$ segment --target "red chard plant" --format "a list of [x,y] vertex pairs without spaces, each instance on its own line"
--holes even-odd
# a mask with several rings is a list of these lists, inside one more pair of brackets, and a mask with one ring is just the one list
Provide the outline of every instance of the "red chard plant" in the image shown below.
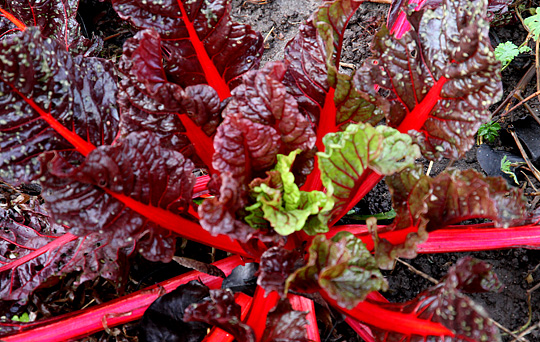
[[[390,269],[397,257],[414,258],[418,252],[439,252],[540,246],[540,230],[526,207],[521,190],[509,186],[502,178],[487,177],[475,171],[448,170],[433,178],[424,174],[415,159],[459,158],[473,146],[479,125],[490,120],[489,106],[498,101],[502,93],[500,69],[488,37],[487,0],[429,2],[395,1],[387,25],[374,35],[371,56],[350,75],[339,69],[347,23],[363,1],[335,0],[324,2],[286,46],[284,59],[260,66],[264,39],[247,25],[231,21],[229,0],[111,0],[116,13],[138,30],[125,44],[118,64],[96,57],[103,43],[99,38],[84,38],[76,21],[77,0],[52,0],[37,7],[38,2],[0,1],[0,187],[7,196],[0,212],[0,299],[25,303],[35,290],[49,286],[68,274],[77,271],[77,285],[103,276],[122,290],[128,278],[129,266],[136,253],[151,261],[171,262],[179,236],[235,254],[212,265],[222,270],[211,275],[195,271],[109,302],[51,319],[24,324],[6,320],[0,322],[1,341],[51,341],[72,340],[143,317],[141,340],[163,340],[178,333],[195,341],[320,341],[314,303],[330,305],[345,315],[346,321],[367,341],[501,341],[500,335],[485,311],[463,293],[495,291],[501,286],[489,265],[471,258],[461,259],[441,282],[406,303],[388,303],[380,293],[389,287],[380,269]],[[339,220],[385,176],[397,216],[388,227],[369,219],[367,225],[339,225]],[[243,263],[259,263],[253,297],[234,290],[244,285]],[[169,330],[163,335],[161,307],[176,308],[175,317],[183,331]],[[42,202],[35,191],[24,197],[28,183],[40,184]],[[461,221],[485,218],[491,223],[455,226]],[[146,310],[164,291],[169,293]],[[209,174],[197,177],[196,170]]]

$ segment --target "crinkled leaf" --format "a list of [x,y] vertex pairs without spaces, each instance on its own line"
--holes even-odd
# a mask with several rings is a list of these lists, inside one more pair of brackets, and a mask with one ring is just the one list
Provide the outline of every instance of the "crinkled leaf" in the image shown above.
[[185,1],[169,0],[165,1],[151,0],[113,0],[113,6],[122,18],[130,20],[135,26],[143,29],[154,28],[162,39],[163,48],[166,52],[165,64],[164,68],[167,78],[183,87],[199,84],[209,84],[214,87],[222,99],[228,96],[229,90],[239,84],[241,75],[253,68],[258,66],[263,49],[263,40],[261,35],[255,32],[247,25],[232,22],[230,18],[231,0],[202,1]]
[[274,309],[267,314],[266,326],[261,341],[264,342],[278,342],[282,341],[293,342],[309,342],[306,326],[308,323],[306,318],[307,312],[294,311],[288,299],[281,299]]
[[[79,24],[76,19],[79,0],[52,0],[44,2],[33,0],[10,0],[8,1],[0,1],[0,8],[4,10],[9,14],[26,26],[37,26],[43,36],[53,38],[64,46],[64,50],[67,50],[73,53],[82,53],[87,51],[93,43],[82,35]],[[5,36],[18,31],[19,29],[11,20],[4,19],[0,25],[0,37]],[[97,49],[96,45],[91,49]]]
[[202,226],[212,233],[233,234],[236,238],[245,234],[234,233],[235,229],[247,226],[242,220],[246,215],[242,210],[248,203],[248,185],[254,177],[261,176],[273,167],[276,162],[278,154],[287,154],[298,149],[304,152],[299,155],[292,169],[298,183],[312,170],[315,135],[308,121],[299,113],[295,99],[287,93],[285,87],[281,84],[285,71],[285,66],[280,63],[269,63],[262,70],[250,72],[244,76],[244,83],[233,91],[233,97],[224,111],[224,121],[219,127],[214,140],[215,153],[213,163],[214,168],[220,172],[221,189],[217,197],[205,200],[199,208]]
[[283,248],[273,247],[263,253],[260,260],[259,273],[257,280],[257,284],[263,288],[264,288],[266,293],[277,291],[280,295],[284,294],[286,280],[295,270],[304,265],[304,262],[301,254],[296,250],[291,251]]
[[143,342],[160,342],[164,341],[187,342],[193,342],[200,341],[207,333],[209,325],[198,322],[190,322],[184,321],[184,312],[187,307],[194,303],[199,303],[205,298],[209,296],[209,288],[198,281],[190,281],[189,283],[181,285],[176,289],[156,299],[148,308],[145,312],[139,327],[139,339]]
[[445,227],[468,219],[481,218],[490,219],[500,226],[508,226],[513,220],[523,216],[526,209],[521,190],[508,186],[504,179],[497,177],[487,177],[473,170],[453,170],[444,172],[433,178],[424,175],[420,167],[416,167],[386,178],[392,195],[394,206],[397,216],[393,223],[388,229],[393,232],[402,231],[402,234],[395,234],[391,242],[382,240],[377,247],[376,254],[380,267],[390,268],[396,256],[415,257],[415,245],[427,238],[426,232]]
[[72,57],[60,44],[48,38],[44,40],[36,29],[29,28],[22,35],[11,37],[0,42],[0,132],[0,176],[13,185],[35,178],[40,168],[37,156],[43,152],[53,150],[61,151],[65,157],[71,152],[78,152],[84,156],[97,146],[111,143],[115,137],[118,129],[118,114],[116,106],[117,85],[113,62],[95,58]]
[[327,134],[324,138],[325,149],[324,153],[319,152],[319,166],[323,183],[328,191],[334,196],[336,202],[332,213],[340,213],[346,207],[350,200],[364,180],[365,171],[369,168],[383,175],[389,175],[399,171],[414,163],[415,158],[419,155],[418,147],[412,143],[412,139],[408,135],[399,133],[397,130],[384,126],[373,127],[368,124],[350,124],[345,131]]
[[76,284],[95,279],[100,276],[110,280],[120,286],[127,280],[126,273],[128,269],[125,258],[134,250],[135,244],[124,239],[116,238],[117,233],[113,231],[102,234],[92,233],[78,238],[66,233],[65,227],[52,221],[37,199],[32,199],[28,202],[9,209],[0,209],[0,282],[0,299],[4,301],[11,300],[25,301],[32,292],[38,288],[50,285],[67,274],[74,271],[81,271]]
[[378,269],[376,260],[367,249],[362,241],[349,232],[339,232],[330,241],[321,235],[315,237],[309,249],[309,258],[306,265],[293,273],[287,280],[286,289],[291,289],[308,292],[315,292],[321,289],[325,290],[331,298],[335,299],[340,306],[351,308],[362,302],[371,291],[385,290],[388,286],[384,278]]
[[289,235],[296,231],[305,229],[312,234],[329,231],[326,225],[328,217],[327,213],[332,209],[333,203],[331,195],[318,191],[300,191],[293,174],[291,168],[296,156],[301,150],[292,151],[288,156],[277,155],[278,161],[274,170],[270,171],[268,176],[265,180],[255,179],[251,185],[251,196],[255,197],[256,203],[245,209],[251,213],[245,220],[255,228],[265,224],[264,220],[270,223],[273,229],[281,235]]
[[179,85],[169,81],[163,68],[162,57],[162,42],[157,32],[153,29],[139,32],[125,43],[123,54],[120,60],[120,71],[127,77],[122,78],[119,102],[122,114],[122,130],[124,134],[138,130],[150,130],[161,135],[163,143],[167,144],[171,141],[177,144],[182,142],[185,148],[186,142],[193,144],[197,153],[204,163],[210,166],[214,151],[211,137],[221,121],[221,102],[217,93],[212,87],[204,84],[188,86],[185,90]]
[[[470,289],[467,283],[478,284],[489,284],[484,290],[492,291],[501,286],[496,276],[486,264],[480,261],[468,257],[458,261],[456,265],[450,269],[444,281],[423,292],[414,299],[406,303],[395,303],[381,304],[385,309],[417,317],[423,320],[441,323],[453,332],[455,336],[447,336],[443,341],[456,342],[479,341],[502,341],[498,329],[490,318],[485,310],[471,299],[460,292],[464,287]],[[390,326],[388,330],[374,327],[370,328],[377,341],[395,341],[408,340],[415,341],[438,340],[443,337],[426,335],[422,336],[393,332]]]
[[489,24],[486,18],[487,0],[470,0],[451,1],[445,0],[437,9],[421,11],[410,18],[413,28],[398,39],[388,33],[388,29],[384,28],[375,36],[372,46],[374,57],[367,60],[355,76],[355,86],[364,93],[367,100],[381,108],[386,114],[389,125],[414,136],[419,143],[425,156],[431,158],[446,157],[456,159],[468,150],[474,142],[474,136],[480,125],[490,120],[489,106],[498,100],[502,93],[500,66],[494,55],[488,35]]
[[161,147],[158,138],[146,132],[132,134],[110,146],[101,146],[90,153],[82,165],[75,167],[70,165],[56,153],[48,153],[42,159],[48,170],[42,178],[43,196],[49,209],[55,219],[71,227],[74,234],[81,235],[96,232],[120,231],[123,240],[135,240],[144,256],[148,259],[170,261],[175,249],[175,238],[171,231],[179,231],[179,226],[189,231],[191,222],[179,215],[186,215],[191,198],[191,194],[195,179],[192,173],[193,164],[179,153]]
[[216,326],[233,335],[238,342],[255,342],[255,335],[253,329],[249,326],[241,321],[241,306],[235,303],[235,296],[231,290],[210,290],[210,297],[197,304],[187,307],[184,316],[184,321],[189,322],[204,322]]
[[[289,92],[294,95],[303,114],[308,116],[313,123],[318,126],[318,134],[321,138],[328,132],[337,131],[337,126],[347,122],[364,122],[377,123],[382,117],[382,112],[376,110],[375,106],[362,98],[352,84],[352,77],[338,72],[344,34],[349,20],[362,2],[353,0],[337,0],[324,2],[311,18],[302,24],[296,37],[288,43],[285,52],[285,60],[290,64],[284,80]],[[318,145],[319,149],[323,147]]]

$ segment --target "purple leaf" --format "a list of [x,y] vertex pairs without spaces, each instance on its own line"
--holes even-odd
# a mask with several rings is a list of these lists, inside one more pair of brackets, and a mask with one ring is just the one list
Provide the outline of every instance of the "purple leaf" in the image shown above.
[[282,341],[293,342],[309,342],[306,326],[308,323],[306,318],[307,312],[294,311],[288,299],[284,299],[279,301],[275,308],[268,313],[266,325],[261,341],[264,342],[278,342]]
[[58,279],[73,271],[80,271],[76,285],[100,276],[121,286],[128,279],[125,272],[128,268],[126,264],[126,257],[133,252],[135,244],[124,239],[116,238],[117,233],[113,231],[102,234],[94,233],[77,238],[66,233],[65,227],[53,222],[35,198],[24,204],[20,204],[12,209],[0,209],[0,224],[3,228],[0,232],[0,299],[5,300],[26,300],[31,293],[38,288],[53,284]]
[[[33,0],[12,0],[8,1],[0,1],[0,7],[28,27],[37,26],[43,36],[53,38],[63,45],[65,50],[75,54],[81,54],[88,50],[93,43],[82,35],[81,36],[79,24],[76,19],[77,11],[79,0],[52,0],[44,2]],[[9,35],[11,33],[16,32],[14,24],[4,19],[0,25],[0,37]],[[92,50],[97,48],[95,45]]]
[[490,119],[491,114],[488,108],[503,94],[500,79],[500,64],[495,58],[488,35],[489,24],[486,18],[486,1],[480,0],[445,1],[438,8],[420,12],[410,18],[413,28],[398,39],[393,36],[384,28],[375,36],[372,46],[374,57],[367,60],[355,76],[355,87],[364,93],[365,99],[376,105],[385,112],[388,123],[402,132],[413,135],[421,147],[424,156],[434,159],[441,157],[457,159],[473,145],[475,134],[480,125]]
[[52,150],[60,151],[64,157],[71,159],[81,155],[86,155],[97,146],[112,143],[118,129],[118,114],[116,106],[116,76],[112,62],[94,58],[73,57],[59,44],[49,38],[44,40],[36,29],[30,28],[21,35],[11,37],[2,41],[0,69],[0,176],[13,185],[34,180],[40,169],[38,158],[40,153]]
[[209,84],[219,93],[222,100],[228,96],[229,90],[239,84],[241,75],[249,70],[258,66],[263,47],[261,34],[256,33],[247,25],[232,22],[229,15],[231,6],[229,0],[223,0],[207,2],[201,0],[191,1],[181,1],[171,0],[163,1],[151,0],[147,1],[113,0],[113,6],[122,18],[130,20],[134,26],[142,29],[154,28],[163,40],[163,47],[166,52],[166,59],[165,70],[167,78],[183,87],[199,84]]
[[196,225],[180,215],[187,215],[195,178],[192,173],[193,164],[179,153],[161,147],[158,138],[146,132],[132,134],[110,146],[101,146],[90,153],[81,166],[75,167],[70,165],[56,153],[48,153],[41,160],[48,167],[43,180],[43,197],[54,218],[70,226],[74,235],[117,231],[116,238],[127,241],[135,240],[140,251],[149,260],[170,261],[174,253],[175,239],[172,230],[180,231],[179,226],[187,230]]
[[221,290],[210,290],[210,299],[206,299],[200,303],[190,306],[185,310],[184,321],[189,322],[204,322],[216,326],[233,335],[238,342],[255,342],[255,336],[251,327],[241,321],[241,306],[235,302],[235,297],[232,291],[219,289]]

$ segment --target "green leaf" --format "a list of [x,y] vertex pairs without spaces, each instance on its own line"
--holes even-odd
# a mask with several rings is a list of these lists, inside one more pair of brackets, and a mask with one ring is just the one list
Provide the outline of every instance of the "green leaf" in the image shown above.
[[525,19],[524,23],[529,29],[533,35],[535,40],[538,40],[540,33],[540,7],[536,9],[536,14],[532,16]]
[[507,41],[508,42],[501,43],[496,47],[494,51],[496,59],[500,61],[504,67],[505,66],[508,65],[515,57],[519,55],[520,51],[520,50],[513,42]]
[[319,152],[318,158],[322,181],[328,192],[332,193],[336,202],[333,212],[340,212],[348,203],[350,199],[363,181],[362,175],[368,167],[382,175],[390,175],[414,164],[415,159],[421,155],[418,146],[413,144],[410,136],[387,126],[381,126],[373,127],[369,124],[350,124],[345,131],[327,134],[323,139],[325,146],[325,153]]
[[362,241],[349,232],[341,232],[328,241],[325,236],[319,235],[314,239],[309,249],[309,256],[307,265],[297,270],[287,279],[286,290],[291,289],[312,292],[323,289],[343,307],[352,308],[365,299],[371,291],[386,290],[388,285],[379,270],[375,259],[367,249]]
[[288,156],[278,155],[276,167],[271,171],[267,172],[268,177],[264,180],[256,179],[250,184],[251,194],[257,202],[245,209],[251,214],[246,217],[246,222],[254,228],[265,227],[269,223],[278,234],[289,235],[294,232],[304,229],[310,234],[328,231],[327,222],[329,213],[333,206],[332,194],[318,191],[305,192],[300,190],[294,182],[294,177],[291,168],[296,156],[301,150],[292,151]]

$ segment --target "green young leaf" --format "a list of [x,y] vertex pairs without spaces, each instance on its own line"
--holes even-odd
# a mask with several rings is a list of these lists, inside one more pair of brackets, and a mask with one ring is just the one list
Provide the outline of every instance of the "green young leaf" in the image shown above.
[[518,47],[513,42],[507,41],[508,42],[501,43],[496,47],[494,51],[496,59],[500,61],[502,63],[503,67],[509,64],[515,57],[519,55],[520,51]]
[[295,150],[287,156],[281,155],[276,156],[278,160],[274,169],[267,173],[268,177],[264,180],[256,179],[250,185],[252,196],[256,198],[256,203],[246,208],[250,214],[245,219],[248,224],[255,228],[265,227],[269,223],[278,234],[285,235],[304,229],[311,234],[328,231],[327,223],[328,217],[327,213],[332,209],[333,205],[331,194],[318,191],[305,192],[300,190],[294,181],[294,175],[291,171],[292,164],[300,150]]
[[379,270],[375,259],[367,249],[362,241],[349,232],[340,232],[328,241],[325,236],[319,235],[314,239],[309,249],[309,257],[307,265],[294,272],[286,281],[286,290],[291,289],[308,292],[312,292],[323,289],[343,307],[352,308],[362,301],[371,291],[386,290],[388,285]]
[[524,24],[528,27],[530,31],[533,35],[535,40],[538,40],[540,33],[540,7],[536,9],[536,14],[532,16],[527,18],[524,20]]
[[387,126],[381,126],[373,127],[369,124],[350,124],[345,131],[327,134],[323,140],[326,148],[324,153],[318,152],[319,167],[321,171],[321,179],[328,192],[333,193],[336,203],[333,212],[338,213],[344,208],[363,180],[362,176],[368,167],[382,175],[390,175],[414,164],[414,160],[420,155],[418,146],[413,144],[409,135],[400,133],[396,130]]
[[503,173],[507,174],[512,178],[515,183],[516,184],[520,184],[519,183],[513,169],[511,168],[514,168],[519,165],[526,164],[525,162],[513,163],[508,160],[506,155],[504,155],[502,160],[501,161],[500,169]]
[[499,131],[501,127],[499,123],[494,121],[490,121],[492,122],[486,123],[481,125],[478,131],[478,136],[486,140],[491,143],[495,142],[495,138],[499,136]]

